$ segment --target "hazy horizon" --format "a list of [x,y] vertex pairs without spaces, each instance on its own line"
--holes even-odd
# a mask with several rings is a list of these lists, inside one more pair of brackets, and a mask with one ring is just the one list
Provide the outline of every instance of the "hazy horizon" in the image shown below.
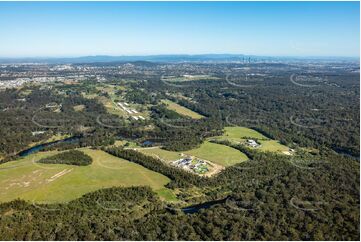
[[199,54],[197,53],[194,54],[192,53],[177,53],[161,54],[163,53],[155,54],[150,54],[124,55],[120,54],[120,55],[94,54],[96,55],[68,55],[60,56],[62,55],[46,56],[47,55],[41,56],[0,56],[0,59],[60,59],[65,58],[65,59],[93,57],[108,57],[112,58],[117,57],[143,57],[164,56],[197,56],[216,55],[243,56],[247,57],[251,56],[255,57],[274,58],[300,58],[304,59],[311,58],[309,59],[316,58],[324,59],[331,58],[329,59],[345,58],[356,59],[360,58],[360,55],[350,56],[331,56],[323,55],[325,56],[309,55],[303,55],[305,56],[299,55],[263,55],[236,53],[214,53],[208,52]]

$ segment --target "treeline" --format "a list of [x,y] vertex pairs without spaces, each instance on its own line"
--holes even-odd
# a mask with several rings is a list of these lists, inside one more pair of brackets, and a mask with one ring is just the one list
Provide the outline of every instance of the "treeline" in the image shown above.
[[66,151],[49,157],[43,158],[36,162],[50,164],[61,164],[72,165],[83,166],[90,165],[92,162],[92,158],[83,152],[78,150],[69,150],[71,151]]
[[123,149],[119,147],[111,147],[102,149],[106,152],[110,154],[136,163],[156,172],[158,172],[168,177],[173,180],[166,186],[170,188],[185,187],[189,187],[195,185],[206,184],[207,179],[175,167],[172,167],[164,163],[158,159],[143,154],[134,150],[128,149]]

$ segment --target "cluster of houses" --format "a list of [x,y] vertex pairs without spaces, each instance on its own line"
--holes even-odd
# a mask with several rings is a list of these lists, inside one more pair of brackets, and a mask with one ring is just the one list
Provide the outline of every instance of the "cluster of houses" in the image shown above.
[[121,108],[121,109],[128,113],[129,114],[130,114],[133,119],[138,120],[145,120],[145,118],[143,116],[139,115],[135,115],[133,114],[138,114],[139,112],[137,110],[130,108],[129,104],[125,102],[123,103],[119,102],[117,103]]
[[191,171],[198,174],[203,174],[209,171],[208,170],[207,164],[205,161],[198,159],[194,159],[190,157],[186,157],[188,158],[184,158],[177,160],[173,161],[172,164],[177,167],[187,170]]

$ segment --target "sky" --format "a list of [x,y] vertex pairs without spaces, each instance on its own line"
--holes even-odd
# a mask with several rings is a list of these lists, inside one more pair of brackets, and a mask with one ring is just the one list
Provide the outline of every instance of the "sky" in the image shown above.
[[69,57],[95,55],[142,55],[165,54],[216,54],[221,53],[271,56],[359,56],[360,48],[360,9],[359,2],[0,2],[0,57]]

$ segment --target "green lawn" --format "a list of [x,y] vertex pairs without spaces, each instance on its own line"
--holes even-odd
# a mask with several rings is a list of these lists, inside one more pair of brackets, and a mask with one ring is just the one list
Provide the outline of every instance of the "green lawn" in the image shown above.
[[169,100],[162,100],[163,103],[167,105],[168,109],[172,110],[182,115],[190,117],[194,119],[200,119],[205,117],[191,110],[176,103]]
[[267,137],[256,131],[255,130],[244,127],[225,127],[224,129],[225,133],[224,133],[223,137],[227,137],[231,138],[242,139],[246,137],[250,137],[258,139],[268,139]]
[[180,159],[182,156],[181,157],[181,152],[168,151],[160,148],[154,148],[150,149],[139,149],[137,150],[147,155],[153,156],[154,157],[159,158],[167,162],[168,162]]
[[261,145],[261,147],[259,149],[263,151],[277,152],[281,152],[288,151],[289,149],[288,147],[279,143],[279,141],[275,140],[270,140],[266,141],[260,141]]
[[223,145],[212,143],[206,141],[198,148],[186,151],[178,152],[172,151],[168,151],[160,148],[148,149],[138,149],[138,151],[143,153],[154,157],[159,158],[167,162],[173,161],[182,158],[181,154],[194,156],[198,158],[210,161],[223,166],[230,166],[239,163],[248,159],[248,157],[243,153],[231,147]]
[[280,144],[280,142],[276,140],[272,140],[263,135],[255,130],[243,127],[225,127],[224,132],[225,133],[221,136],[214,137],[215,139],[224,140],[228,140],[235,143],[243,142],[248,138],[250,137],[258,140],[258,141],[261,145],[258,149],[262,151],[279,152],[281,153],[290,149],[287,146]]
[[198,148],[187,151],[184,151],[183,153],[195,156],[203,159],[208,160],[220,165],[225,166],[230,166],[247,160],[248,158],[245,154],[233,148],[223,145],[212,143],[206,141]]
[[134,163],[113,156],[99,150],[94,150],[83,148],[82,150],[93,158],[93,163],[88,166],[79,166],[52,164],[44,164],[36,163],[36,161],[44,157],[57,153],[53,151],[49,152],[41,152],[30,155],[22,159],[5,163],[0,165],[0,202],[10,201],[19,198],[40,203],[45,203],[66,202],[79,197],[86,193],[100,189],[115,186],[140,186],[145,185],[149,186],[161,196],[164,195],[163,199],[169,199],[174,200],[173,192],[164,187],[170,180],[163,175],[152,171]]

